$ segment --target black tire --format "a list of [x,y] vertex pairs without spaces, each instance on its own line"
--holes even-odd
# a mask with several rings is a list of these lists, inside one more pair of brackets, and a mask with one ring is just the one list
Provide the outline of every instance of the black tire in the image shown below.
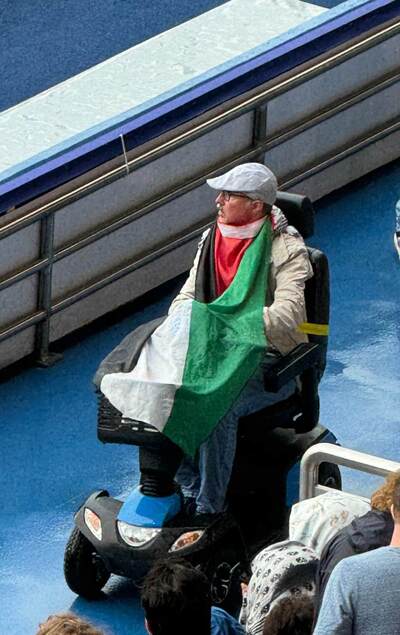
[[326,462],[322,462],[319,467],[318,480],[319,484],[327,486],[337,490],[342,490],[342,482],[340,470],[336,464]]
[[75,527],[72,532],[67,544],[64,557],[64,574],[66,582],[71,590],[81,596],[87,599],[93,599],[99,596],[101,590],[109,579],[110,575],[104,564],[87,538]]

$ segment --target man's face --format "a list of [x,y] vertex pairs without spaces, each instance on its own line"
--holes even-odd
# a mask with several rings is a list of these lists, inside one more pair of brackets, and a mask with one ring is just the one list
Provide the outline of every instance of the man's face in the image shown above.
[[218,221],[230,225],[241,225],[249,223],[263,216],[263,202],[254,200],[239,192],[227,192],[223,191],[217,196],[216,201],[218,212]]

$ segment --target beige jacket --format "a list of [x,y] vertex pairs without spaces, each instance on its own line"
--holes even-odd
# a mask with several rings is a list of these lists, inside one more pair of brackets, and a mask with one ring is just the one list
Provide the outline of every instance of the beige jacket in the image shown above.
[[[313,273],[304,241],[298,234],[281,233],[272,238],[271,261],[269,271],[269,280],[264,317],[266,336],[269,345],[283,354],[287,353],[300,343],[307,341],[307,336],[297,331],[297,327],[306,320],[305,300],[304,295],[305,281],[312,277]],[[205,239],[210,230],[206,230],[202,236],[195,259],[188,278],[179,293],[173,301],[169,310],[169,314],[183,301],[194,298],[196,274],[201,251]]]

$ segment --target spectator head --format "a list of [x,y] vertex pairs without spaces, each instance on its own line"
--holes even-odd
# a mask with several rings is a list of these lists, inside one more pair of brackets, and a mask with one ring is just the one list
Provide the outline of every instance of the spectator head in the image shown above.
[[103,632],[84,620],[71,613],[65,613],[61,614],[49,616],[47,620],[40,625],[36,635],[104,635]]
[[393,496],[396,489],[398,490],[400,483],[400,470],[389,474],[386,478],[382,486],[373,493],[371,497],[371,507],[376,510],[390,513],[393,500]]
[[280,598],[271,609],[264,622],[263,631],[263,635],[311,635],[313,622],[314,613],[313,600],[311,596],[297,596],[293,595]]
[[144,611],[146,628],[151,635],[209,635],[211,626],[211,611],[210,584],[205,574],[200,571],[183,559],[169,559],[156,562],[144,580],[141,592],[141,600]]
[[400,525],[400,475],[398,475],[398,478],[393,490],[392,501],[391,511],[394,521],[396,525]]
[[270,213],[277,196],[277,181],[275,176],[269,168],[259,163],[244,163],[233,168],[224,174],[206,181],[208,185],[219,192],[216,200],[219,221],[225,224],[240,225],[255,221]]

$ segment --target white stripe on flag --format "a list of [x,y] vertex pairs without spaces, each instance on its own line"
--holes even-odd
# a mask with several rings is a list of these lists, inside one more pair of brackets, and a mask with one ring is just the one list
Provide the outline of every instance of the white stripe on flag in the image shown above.
[[192,301],[188,300],[180,304],[176,308],[154,332],[144,345],[137,364],[133,370],[127,373],[113,373],[103,377],[100,388],[105,397],[126,417],[148,423],[162,431],[170,415],[176,392],[182,383],[189,341]]

